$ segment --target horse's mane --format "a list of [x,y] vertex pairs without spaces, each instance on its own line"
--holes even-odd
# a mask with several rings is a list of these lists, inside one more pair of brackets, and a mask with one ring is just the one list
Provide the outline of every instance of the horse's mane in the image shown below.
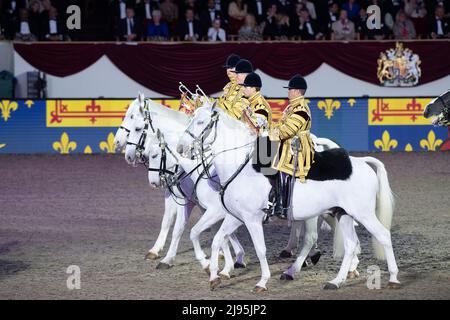
[[236,130],[241,132],[250,138],[255,139],[256,139],[256,134],[248,127],[249,126],[242,121],[241,121],[232,117],[223,110],[221,108],[215,107],[213,110],[219,113],[219,118],[222,123],[230,129],[234,131],[236,131]]
[[157,114],[164,117],[173,119],[187,126],[190,120],[189,116],[188,116],[184,113],[180,111],[175,110],[160,104],[159,104],[148,98],[146,100],[150,107],[149,111],[153,111]]

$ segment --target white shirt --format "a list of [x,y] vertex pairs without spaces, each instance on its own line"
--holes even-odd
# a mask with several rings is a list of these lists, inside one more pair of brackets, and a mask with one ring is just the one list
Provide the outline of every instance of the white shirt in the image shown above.
[[14,11],[15,11],[16,7],[16,1],[11,1],[11,10]]
[[122,19],[126,18],[126,3],[122,1],[120,3],[120,19]]
[[262,15],[263,14],[262,11],[262,3],[261,1],[257,1],[256,6],[257,4],[257,11],[258,15]]
[[31,33],[30,31],[29,24],[27,21],[22,21],[20,24],[20,34],[27,35]]
[[211,21],[213,22],[215,19],[215,10],[211,9],[209,11]]
[[52,34],[57,34],[58,32],[57,28],[57,24],[56,20],[49,20],[49,33]]
[[131,35],[133,33],[132,30],[132,24],[134,24],[133,21],[133,19],[127,19],[127,35]]
[[208,33],[208,37],[209,41],[226,41],[226,34],[224,30],[225,29],[219,28],[221,29],[217,30],[214,28],[209,28]]
[[145,5],[146,19],[152,20],[151,13],[150,3],[146,3]]
[[191,21],[189,22],[188,23],[189,35],[190,37],[194,37],[194,29],[193,22]]
[[221,11],[221,2],[220,0],[216,0],[215,3],[215,8],[217,11]]
[[444,35],[444,33],[442,25],[442,20],[437,17],[436,16],[437,26],[437,35]]

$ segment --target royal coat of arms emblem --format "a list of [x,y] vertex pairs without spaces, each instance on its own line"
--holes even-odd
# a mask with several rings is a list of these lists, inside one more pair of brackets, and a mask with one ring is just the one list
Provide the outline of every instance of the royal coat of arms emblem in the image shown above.
[[417,85],[421,76],[421,69],[420,67],[421,61],[418,55],[413,53],[410,49],[403,47],[403,43],[397,42],[395,49],[392,48],[380,53],[380,57],[377,61],[378,64],[377,75],[381,85],[392,87],[408,87]]

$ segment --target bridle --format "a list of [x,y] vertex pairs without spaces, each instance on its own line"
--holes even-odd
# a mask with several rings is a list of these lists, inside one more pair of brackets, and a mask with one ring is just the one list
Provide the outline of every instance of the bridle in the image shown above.
[[442,117],[439,119],[438,124],[443,125],[450,125],[450,108],[442,97],[443,96],[438,96],[438,99],[443,105],[444,106],[441,113],[442,113]]
[[[254,152],[253,148],[246,156],[244,161],[227,181],[223,184],[213,179],[210,174],[209,169],[211,168],[214,158],[223,153],[235,150],[249,146],[254,144],[253,141],[244,145],[223,150],[220,151],[212,155],[207,163],[205,154],[207,150],[210,150],[211,146],[215,141],[217,137],[217,126],[219,115],[217,111],[213,111],[210,121],[206,127],[202,131],[198,137],[197,137],[188,130],[184,131],[194,139],[193,143],[191,145],[191,152],[194,148],[197,143],[199,146],[199,156],[204,169],[203,172],[205,172],[207,176],[210,180],[218,185],[222,204],[226,211],[237,219],[243,222],[238,216],[233,213],[227,208],[224,200],[225,192],[227,188],[231,183],[241,172],[248,163],[252,157]],[[214,138],[205,149],[204,140],[210,133],[214,127]],[[199,179],[202,177],[200,175]]]
[[[157,133],[156,132],[153,126],[153,120],[152,120],[150,112],[148,108],[148,100],[144,100],[144,127],[142,131],[141,135],[137,143],[127,141],[127,145],[134,145],[136,148],[136,155],[141,162],[144,163],[146,162],[145,158],[143,154],[147,137],[147,132],[149,128],[149,126],[153,133]],[[122,126],[119,127],[122,128],[128,132],[129,135],[130,131],[130,130]]]

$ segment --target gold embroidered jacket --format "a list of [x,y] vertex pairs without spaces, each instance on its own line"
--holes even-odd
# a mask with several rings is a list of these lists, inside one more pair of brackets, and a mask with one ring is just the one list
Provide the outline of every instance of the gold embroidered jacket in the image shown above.
[[314,154],[314,146],[310,135],[311,121],[311,112],[303,96],[301,96],[290,101],[289,105],[285,110],[281,119],[273,128],[270,135],[271,139],[280,141],[278,155],[273,163],[272,167],[277,170],[293,175],[294,168],[293,153],[291,149],[291,142],[293,137],[296,136],[300,139],[300,148],[298,155],[296,175],[303,183],[313,162]]
[[228,114],[237,119],[240,119],[244,108],[248,103],[248,102],[243,95],[244,88],[234,81],[229,82],[224,88],[224,93],[218,100],[218,106],[227,112]]
[[[249,106],[244,109],[242,115],[242,120],[248,123],[251,128],[258,134],[259,134],[261,130],[268,131],[270,128],[272,121],[272,114],[271,109],[269,104],[261,94],[259,91],[249,98],[248,97]],[[258,124],[257,118],[261,118],[265,120],[267,124],[261,128]]]

